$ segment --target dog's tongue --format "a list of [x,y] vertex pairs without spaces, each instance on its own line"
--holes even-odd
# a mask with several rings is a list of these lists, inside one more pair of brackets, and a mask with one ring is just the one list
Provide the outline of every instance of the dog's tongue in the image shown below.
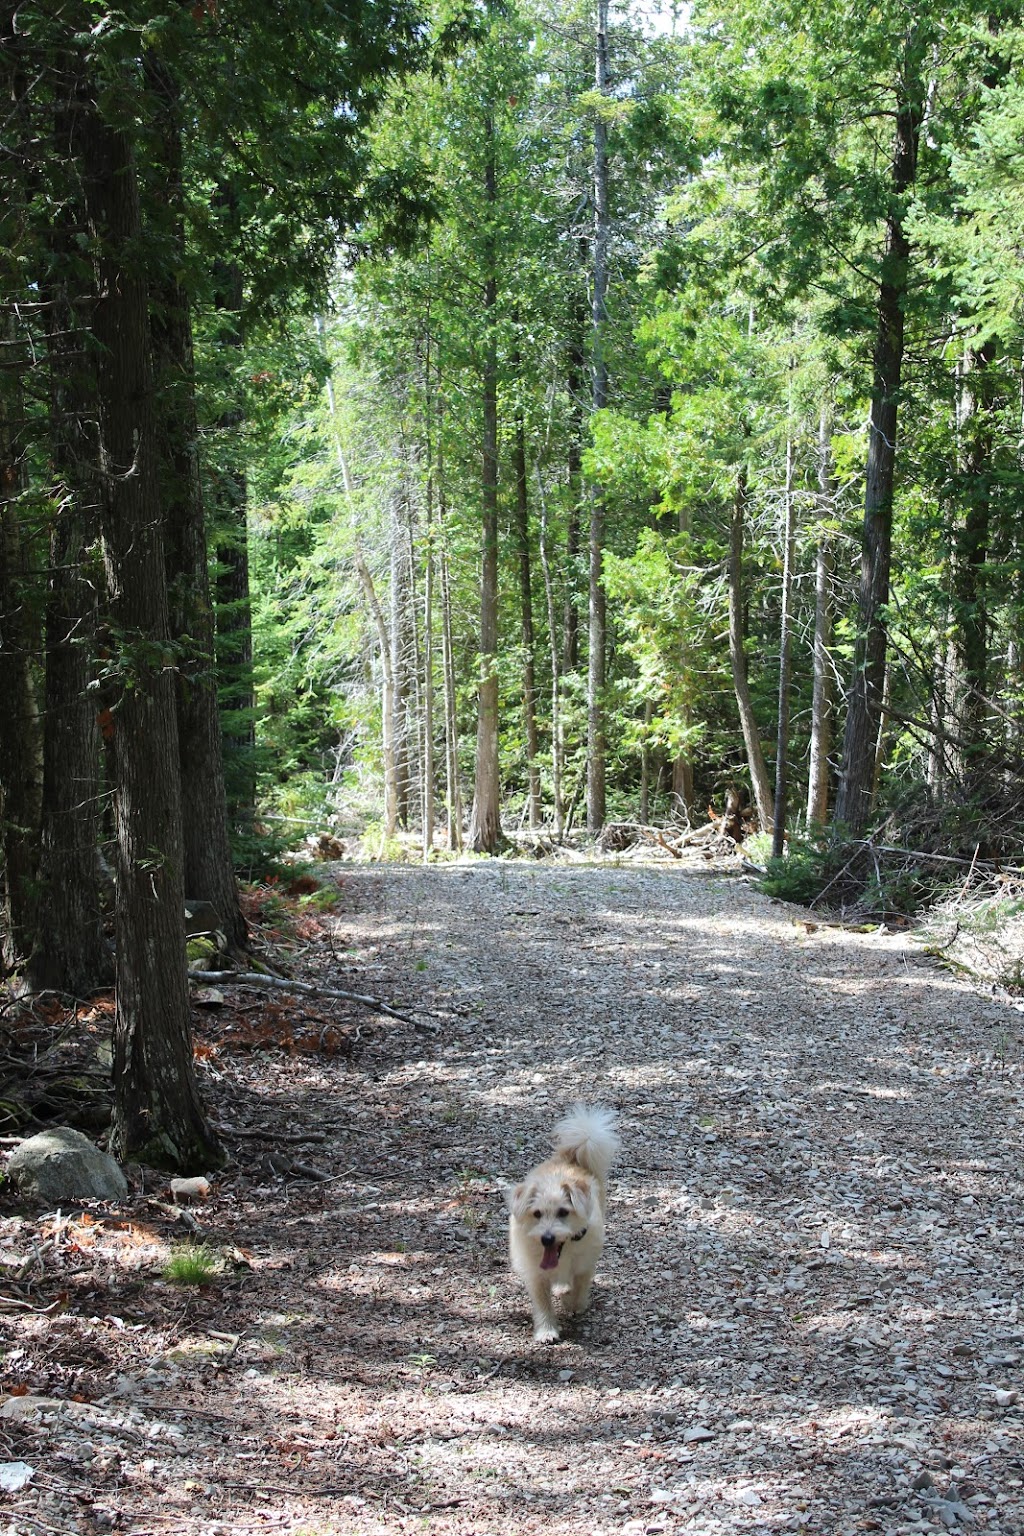
[[560,1256],[561,1248],[561,1244],[552,1244],[544,1248],[543,1255],[540,1266],[541,1270],[548,1270],[556,1268],[558,1264]]

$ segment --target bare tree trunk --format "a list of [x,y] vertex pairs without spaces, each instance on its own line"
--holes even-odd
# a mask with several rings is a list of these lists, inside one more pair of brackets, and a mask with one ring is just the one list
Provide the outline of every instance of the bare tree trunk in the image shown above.
[[819,424],[818,509],[818,530],[815,559],[815,619],[813,649],[813,679],[810,757],[808,784],[807,820],[810,828],[823,826],[827,822],[829,797],[829,758],[831,750],[834,701],[834,681],[831,653],[834,617],[835,542],[829,523],[834,511],[830,426],[827,409],[823,406]]
[[357,574],[377,635],[382,677],[381,723],[382,757],[384,784],[384,833],[387,838],[394,838],[398,827],[398,805],[396,759],[394,744],[395,690],[390,634],[371,573],[357,541],[353,556]]
[[686,752],[675,754],[671,767],[671,791],[674,810],[681,815],[683,820],[689,824],[692,817],[694,802],[694,776],[692,760]]
[[214,660],[214,617],[209,578],[205,514],[200,473],[190,297],[179,276],[184,262],[184,200],[180,90],[172,74],[151,54],[147,60],[147,76],[160,106],[157,121],[164,178],[149,196],[159,198],[178,259],[167,271],[152,309],[151,322],[160,410],[163,483],[166,488],[165,535],[171,635],[188,647],[179,659],[177,701],[183,820],[185,890],[189,897],[208,900],[217,912],[222,930],[234,945],[244,946],[248,931],[240,909],[229,837],[221,733]]
[[[248,484],[244,468],[231,461],[241,437],[243,410],[235,405],[220,416],[222,462],[214,469],[211,520],[216,550],[215,604],[216,654],[228,818],[234,827],[250,831],[254,821],[257,788],[252,623],[248,544]],[[218,263],[215,273],[215,306],[221,318],[221,346],[241,350],[243,343],[242,319],[243,289],[242,274],[236,263]],[[228,182],[223,183],[215,197],[236,229],[241,221],[236,188]]]
[[[51,453],[55,477],[46,612],[45,718],[38,933],[26,974],[32,987],[84,996],[113,980],[113,956],[104,937],[99,868],[101,817],[101,747],[95,687],[97,597],[94,583],[83,568],[89,539],[94,536],[98,495],[95,395],[82,364],[86,345],[83,318],[72,300],[63,274],[52,285],[49,346]],[[57,269],[70,258],[71,230],[62,226],[56,233]],[[73,129],[61,112],[63,144]],[[68,218],[80,226],[80,209]]]
[[[574,336],[570,347],[567,380],[567,389],[571,403],[567,452],[568,502],[566,533],[566,555],[563,612],[562,671],[567,674],[575,673],[579,666],[579,600],[577,588],[577,567],[580,555],[580,516],[582,493],[582,446],[584,427],[583,389],[586,358],[584,340],[587,318],[582,306],[574,306]],[[586,262],[586,244],[581,241],[581,255],[584,266]]]
[[883,684],[881,707],[879,714],[878,728],[873,761],[871,796],[872,811],[877,803],[885,757],[885,734],[888,725],[892,683],[892,667],[891,658],[887,658]]
[[794,466],[794,443],[791,430],[787,437],[784,505],[783,570],[781,604],[778,709],[772,857],[782,858],[785,847],[785,829],[788,799],[789,737],[792,659],[792,594],[795,551],[795,500],[793,492]]
[[537,479],[541,510],[539,549],[545,592],[548,627],[551,677],[551,723],[552,781],[556,838],[560,840],[564,834],[565,814],[563,791],[563,771],[564,749],[561,710],[561,678],[553,586],[547,549],[547,515],[541,472],[537,466]]
[[[459,770],[459,746],[455,667],[453,645],[450,586],[447,550],[442,542],[440,557],[442,668],[444,696],[445,728],[447,837],[449,849],[459,852],[463,846],[462,823],[462,803]],[[443,492],[439,497],[439,528],[444,529]]]
[[0,743],[0,896],[4,913],[2,963],[9,968],[18,966],[30,955],[36,936],[36,857],[41,809],[41,735],[31,662],[37,646],[28,595],[28,562],[19,519],[19,500],[23,485],[22,409],[20,381],[15,371],[0,397],[0,709],[3,715]]
[[747,662],[744,645],[743,600],[743,553],[744,529],[748,491],[747,469],[743,466],[739,469],[732,510],[729,567],[729,647],[734,686],[757,813],[761,830],[766,831],[774,826],[774,809],[772,791],[750,693]]
[[223,1155],[202,1113],[194,1072],[185,950],[182,834],[174,663],[169,633],[147,288],[140,261],[141,225],[135,167],[127,135],[105,123],[91,101],[81,100],[78,139],[96,280],[93,333],[95,339],[104,558],[106,566],[112,655],[118,690],[112,718],[116,764],[115,819],[118,853],[116,896],[116,1000],[114,1030],[115,1105],[111,1141],[118,1155],[198,1173],[218,1164]]
[[959,372],[958,432],[962,481],[961,510],[954,523],[950,553],[950,591],[952,610],[950,653],[949,701],[952,730],[952,770],[967,788],[975,787],[986,753],[986,698],[988,674],[988,606],[984,578],[988,553],[992,472],[991,365],[995,357],[995,343],[990,340],[979,349],[968,349]]
[[[376,633],[380,658],[382,681],[381,720],[381,742],[384,794],[384,833],[386,838],[394,838],[398,823],[397,780],[394,745],[395,687],[389,633],[372,574],[365,560],[357,528],[353,517],[353,563]],[[326,387],[329,414],[332,425],[336,458],[341,474],[346,500],[351,504],[354,487],[338,430],[336,405],[332,383],[328,376]],[[316,326],[322,341],[324,336],[323,322],[318,316]]]
[[433,849],[434,837],[434,805],[435,783],[434,740],[434,568],[433,537],[430,483],[428,479],[428,525],[424,575],[423,616],[424,647],[422,779],[423,790],[422,823],[424,861],[428,860]]
[[[589,618],[587,708],[587,830],[597,832],[604,824],[606,813],[606,758],[604,689],[606,681],[606,601],[602,568],[604,544],[604,498],[599,486],[591,486],[589,546]],[[594,212],[592,318],[592,406],[595,414],[607,406],[608,378],[605,331],[607,319],[608,260],[610,237],[608,194],[609,163],[606,121],[599,110],[594,123],[594,159],[593,166]],[[608,0],[597,0],[597,27],[595,57],[595,90],[603,100],[608,91]]]
[[649,732],[654,716],[654,706],[652,700],[646,699],[644,707],[644,733],[641,750],[641,775],[639,805],[639,819],[642,825],[649,825],[651,800],[650,789],[652,755],[649,738]]
[[[672,793],[674,810],[682,813],[682,818],[688,826],[692,824],[695,796],[693,763],[688,750],[684,749],[677,753],[672,765]],[[678,530],[681,535],[688,535],[690,531],[690,515],[688,507],[680,507],[678,518]],[[691,724],[691,710],[687,699],[680,708],[681,724],[687,731]],[[680,660],[683,675],[689,670],[688,647],[684,644]],[[648,725],[653,717],[653,706],[647,705],[645,709],[645,721]]]
[[884,612],[889,596],[892,520],[899,397],[904,349],[904,301],[909,289],[909,246],[899,202],[915,179],[921,119],[920,42],[915,31],[909,36],[898,105],[890,183],[893,200],[888,218],[885,257],[878,299],[867,463],[858,627],[834,822],[854,835],[863,830],[869,817],[886,664],[887,634]]
[[531,829],[539,828],[541,818],[541,789],[538,757],[539,749],[536,709],[535,646],[529,528],[525,431],[522,415],[518,414],[516,422],[515,457],[516,492],[515,515],[515,531],[519,557],[524,729],[525,733],[528,788],[528,821]]
[[[479,681],[475,785],[469,839],[475,852],[497,853],[504,842],[500,818],[500,776],[498,734],[499,692],[497,668],[498,636],[498,388],[496,251],[490,235],[484,290],[486,335],[483,366],[482,521]],[[485,168],[485,194],[489,211],[497,204],[497,183],[493,117],[488,113],[485,120],[486,159]]]
[[405,625],[408,583],[408,561],[401,534],[400,519],[393,501],[390,508],[389,551],[389,636],[390,664],[393,681],[392,704],[392,732],[395,772],[397,822],[400,829],[407,830],[409,823],[410,777],[408,726],[409,698],[409,669],[405,641]]

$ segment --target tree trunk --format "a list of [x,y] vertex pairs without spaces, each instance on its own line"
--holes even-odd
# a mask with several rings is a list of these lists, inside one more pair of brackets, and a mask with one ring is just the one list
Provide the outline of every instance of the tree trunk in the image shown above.
[[962,508],[954,523],[950,555],[950,588],[952,616],[948,694],[952,744],[951,769],[967,789],[976,788],[986,753],[986,701],[988,665],[988,611],[984,577],[988,552],[992,470],[991,365],[995,357],[995,342],[988,341],[979,349],[968,349],[959,375],[958,430],[960,445]]
[[180,90],[171,72],[151,54],[147,61],[147,77],[159,106],[157,118],[163,179],[151,190],[177,256],[172,268],[166,263],[152,309],[151,323],[157,383],[165,512],[165,544],[171,637],[185,647],[178,661],[177,707],[183,817],[184,877],[187,898],[208,900],[218,914],[222,931],[233,945],[244,946],[248,932],[239,904],[230,843],[214,656],[214,618],[209,579],[205,518],[200,474],[190,298],[179,274],[184,265],[182,140]]
[[887,631],[884,611],[889,597],[892,520],[899,398],[904,350],[905,321],[903,307],[909,288],[909,241],[904,229],[901,208],[902,197],[915,180],[921,117],[920,44],[913,32],[908,43],[897,116],[891,175],[892,204],[888,219],[882,277],[879,289],[865,486],[865,503],[857,633],[835,812],[835,824],[854,836],[864,830],[869,817],[886,663]]
[[[604,824],[606,813],[606,757],[604,692],[606,680],[606,596],[603,583],[604,518],[605,514],[603,492],[594,484],[590,494],[588,679],[587,684],[587,830],[597,833]],[[605,330],[607,313],[608,259],[610,236],[608,193],[609,164],[606,123],[600,109],[595,119],[593,177],[594,213],[591,357],[592,379],[592,407],[595,414],[606,407],[608,398],[608,377]],[[598,0],[595,58],[595,91],[603,99],[608,93],[608,0]]]
[[834,617],[835,540],[829,523],[834,513],[830,426],[827,411],[823,407],[819,427],[819,465],[818,530],[815,559],[815,618],[813,648],[813,679],[810,757],[808,780],[807,820],[809,828],[822,827],[827,822],[830,784],[829,763],[832,741],[832,723],[834,704],[834,682],[831,653]]
[[[86,341],[81,315],[68,290],[65,264],[71,257],[71,231],[62,224],[55,234],[55,266],[61,274],[50,288],[49,354],[51,455],[55,477],[45,624],[46,660],[38,931],[27,974],[33,990],[50,989],[83,997],[113,981],[113,958],[104,937],[100,879],[101,787],[101,743],[97,717],[96,668],[96,589],[84,566],[93,516],[100,497],[95,434],[96,403],[91,372],[85,367]],[[73,127],[58,113],[58,138],[65,145]]]
[[387,838],[393,838],[397,832],[398,813],[397,777],[394,744],[395,690],[390,639],[388,628],[371,573],[366,563],[357,539],[353,557],[360,583],[377,635],[382,675],[381,728],[384,791],[384,833]]
[[[685,748],[676,755],[672,765],[672,783],[673,811],[680,814],[687,825],[691,826],[695,805],[694,768],[689,752]],[[678,512],[678,533],[687,537],[690,532],[690,509],[684,505]],[[687,697],[681,704],[679,709],[680,723],[688,733],[692,722],[692,710]],[[689,648],[684,642],[680,665],[681,674],[685,677],[691,670]],[[653,704],[645,705],[645,724],[649,727],[653,717]],[[670,409],[670,401],[663,406],[666,412]],[[642,817],[643,822],[647,824],[647,817]]]
[[396,817],[398,827],[407,831],[409,824],[410,792],[410,766],[408,721],[409,709],[409,669],[406,642],[406,618],[409,581],[408,561],[403,539],[400,518],[396,506],[392,503],[390,514],[389,562],[390,628],[389,644],[392,681],[392,745],[394,766]]
[[528,821],[531,829],[539,828],[541,820],[541,789],[538,757],[539,749],[536,709],[535,648],[529,530],[525,429],[521,413],[516,420],[515,457],[516,495],[514,522],[519,559],[524,731],[525,735],[528,788]]
[[425,861],[430,859],[433,849],[435,826],[435,773],[434,713],[435,709],[434,645],[435,528],[434,523],[435,485],[433,411],[433,386],[431,374],[430,340],[428,335],[425,349],[424,370],[426,473],[425,478],[425,531],[423,621],[423,721],[422,766],[423,800],[422,810],[423,856]]
[[789,737],[792,657],[792,594],[795,551],[795,500],[793,492],[794,464],[794,444],[791,432],[787,437],[784,506],[783,569],[781,605],[777,738],[772,855],[781,859],[785,850],[785,829],[788,800]]
[[551,678],[551,721],[552,783],[556,837],[560,840],[564,834],[565,814],[563,791],[563,773],[564,749],[561,710],[561,675],[559,661],[558,633],[556,627],[554,592],[547,549],[547,517],[542,478],[538,465],[537,477],[541,511],[539,550],[543,576],[547,613]]
[[729,567],[729,647],[734,686],[759,824],[763,832],[774,826],[774,809],[772,791],[750,693],[747,663],[744,645],[743,600],[743,545],[748,486],[746,466],[739,469],[732,510]]
[[[498,732],[499,694],[497,667],[498,635],[498,388],[496,251],[490,235],[484,289],[485,340],[482,377],[483,395],[482,487],[482,546],[480,604],[480,670],[474,801],[469,836],[470,844],[476,852],[496,853],[504,842],[500,819],[500,778]],[[485,120],[486,159],[485,170],[485,193],[489,214],[498,202],[493,118],[488,114]]]
[[695,796],[693,762],[687,753],[677,753],[673,760],[671,767],[671,790],[674,813],[679,814],[687,824],[691,822]]
[[169,635],[147,290],[139,255],[142,245],[137,180],[128,136],[105,123],[90,102],[81,100],[79,143],[96,282],[94,314],[101,482],[101,518],[113,667],[117,682],[113,730],[116,765],[115,814],[117,849],[114,1063],[115,1109],[110,1142],[118,1155],[196,1173],[216,1165],[223,1155],[204,1118],[194,1074],[185,950],[180,787],[173,651]]
[[3,727],[0,731],[0,829],[2,833],[3,967],[17,967],[29,956],[35,939],[37,907],[35,879],[40,813],[40,734],[37,704],[30,665],[35,644],[28,597],[27,562],[19,520],[19,499],[23,481],[19,390],[8,383],[5,395],[0,397],[0,707],[3,713]]
[[[243,416],[241,406],[224,411],[219,420],[221,463],[213,475],[214,494],[210,520],[216,549],[215,612],[217,677],[220,684],[220,712],[229,823],[241,830],[250,832],[254,821],[257,788],[252,627],[247,524],[248,485],[244,468],[238,462]],[[215,306],[221,318],[221,345],[238,351],[243,347],[242,312],[244,296],[241,271],[235,263],[220,263],[215,270]],[[237,227],[240,219],[236,189],[226,182],[217,193],[217,202],[226,209],[229,223]]]
[[[587,317],[581,303],[573,308],[574,332],[570,348],[566,383],[570,401],[570,414],[567,453],[568,494],[565,579],[563,610],[562,670],[566,675],[576,672],[579,666],[579,636],[578,563],[580,555],[580,512],[582,496],[582,455],[584,424],[583,392],[586,358],[584,337],[586,331]],[[581,241],[583,265],[586,265],[586,245]]]
[[428,525],[425,558],[423,608],[424,654],[422,781],[423,787],[422,822],[424,861],[428,860],[433,849],[434,837],[434,803],[435,785],[434,734],[434,561],[430,482],[428,478]]
[[[460,852],[463,846],[462,803],[459,769],[459,744],[455,666],[453,644],[450,582],[447,549],[442,541],[440,559],[442,666],[445,719],[447,837],[449,849]],[[445,525],[443,491],[439,496],[439,526],[443,532]]]

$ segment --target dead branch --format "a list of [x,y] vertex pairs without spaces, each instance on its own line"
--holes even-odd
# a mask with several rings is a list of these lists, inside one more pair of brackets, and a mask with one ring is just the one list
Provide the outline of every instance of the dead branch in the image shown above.
[[374,997],[343,990],[331,989],[308,983],[256,973],[240,972],[204,972],[189,972],[189,979],[204,985],[242,985],[263,988],[274,988],[310,996],[353,1002],[421,1029],[430,1027]]

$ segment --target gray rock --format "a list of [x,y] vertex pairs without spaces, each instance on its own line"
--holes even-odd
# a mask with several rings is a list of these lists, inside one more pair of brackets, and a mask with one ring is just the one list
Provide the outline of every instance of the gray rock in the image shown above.
[[31,1137],[18,1147],[9,1160],[6,1174],[23,1197],[54,1206],[66,1205],[85,1198],[121,1202],[127,1198],[128,1188],[124,1174],[114,1159],[100,1150],[85,1136],[72,1128],[55,1128]]

